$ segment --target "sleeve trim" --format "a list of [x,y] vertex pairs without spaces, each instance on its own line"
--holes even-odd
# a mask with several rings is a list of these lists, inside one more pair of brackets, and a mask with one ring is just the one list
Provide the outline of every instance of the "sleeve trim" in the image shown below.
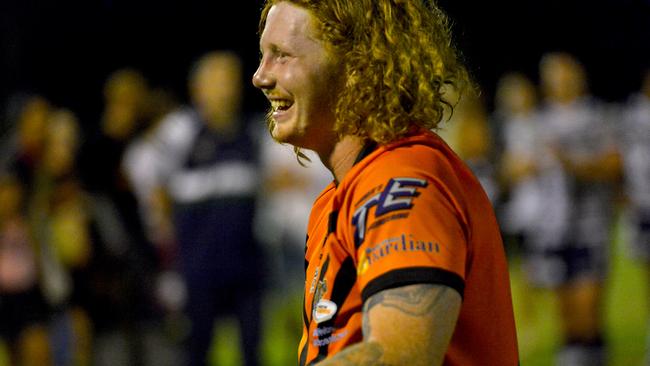
[[465,283],[463,278],[457,274],[444,269],[428,267],[409,267],[411,268],[398,269],[388,272],[372,280],[366,285],[361,294],[363,302],[373,295],[383,290],[414,284],[438,284],[447,286],[455,289],[463,298]]

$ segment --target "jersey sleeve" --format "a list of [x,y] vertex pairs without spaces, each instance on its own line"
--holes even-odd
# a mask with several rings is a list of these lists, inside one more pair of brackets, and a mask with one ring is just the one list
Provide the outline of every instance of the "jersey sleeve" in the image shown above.
[[453,179],[444,181],[422,168],[403,166],[396,168],[375,170],[363,177],[355,187],[349,211],[350,229],[354,248],[350,250],[356,255],[358,283],[362,292],[363,301],[378,292],[386,289],[414,284],[441,284],[451,287],[463,295],[467,252],[467,227],[458,198],[460,190],[453,187]]

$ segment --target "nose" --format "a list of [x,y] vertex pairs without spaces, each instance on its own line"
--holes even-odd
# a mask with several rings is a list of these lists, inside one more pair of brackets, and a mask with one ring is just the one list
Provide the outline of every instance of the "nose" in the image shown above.
[[274,79],[264,58],[260,60],[260,63],[256,71],[253,75],[252,82],[254,86],[260,89],[264,90],[272,88],[274,83]]

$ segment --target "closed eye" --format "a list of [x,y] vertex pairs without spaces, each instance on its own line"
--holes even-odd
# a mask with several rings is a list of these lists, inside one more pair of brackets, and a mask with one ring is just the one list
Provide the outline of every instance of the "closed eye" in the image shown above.
[[291,54],[281,49],[277,46],[273,45],[270,50],[272,54],[274,59],[278,60],[279,62],[283,62],[287,60],[287,59],[291,57]]

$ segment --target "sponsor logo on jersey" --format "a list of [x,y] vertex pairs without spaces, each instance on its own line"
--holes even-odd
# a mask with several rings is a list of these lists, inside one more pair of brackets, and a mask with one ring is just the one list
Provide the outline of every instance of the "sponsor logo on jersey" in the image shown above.
[[319,327],[314,330],[312,335],[315,337],[325,337],[331,335],[338,328],[333,327],[329,326],[331,327]]
[[367,198],[356,210],[353,216],[352,223],[355,227],[354,238],[356,247],[362,244],[365,238],[369,210],[375,206],[374,217],[378,218],[396,210],[407,210],[413,208],[413,201],[419,194],[417,187],[427,187],[427,181],[422,179],[403,177],[399,177],[390,179],[383,190]]
[[[319,347],[328,345],[335,342],[339,341],[345,337],[348,333],[348,332],[349,331],[345,330],[341,332],[329,336],[322,339],[322,335],[319,339],[314,339],[312,342],[314,346]],[[333,331],[334,329],[333,328],[329,331]]]
[[320,299],[317,303],[313,311],[313,318],[316,323],[321,323],[326,321],[332,319],[338,310],[338,306],[333,302],[329,300],[325,299]]
[[366,248],[360,255],[357,271],[358,275],[362,275],[375,263],[389,256],[400,253],[411,253],[415,252],[432,253],[440,253],[440,244],[436,242],[419,240],[415,238],[412,234],[403,234],[399,236],[386,239],[371,247]]

